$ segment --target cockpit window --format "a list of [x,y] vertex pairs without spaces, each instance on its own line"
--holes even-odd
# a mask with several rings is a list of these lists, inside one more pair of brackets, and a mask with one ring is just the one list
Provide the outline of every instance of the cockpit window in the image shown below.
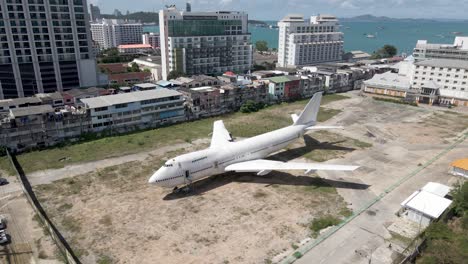
[[173,164],[165,164],[164,167],[173,167]]

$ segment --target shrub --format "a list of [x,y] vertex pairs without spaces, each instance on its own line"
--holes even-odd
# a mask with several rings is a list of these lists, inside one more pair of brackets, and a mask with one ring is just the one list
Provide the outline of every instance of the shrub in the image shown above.
[[341,222],[340,219],[330,215],[327,215],[322,217],[314,219],[311,223],[310,228],[314,233],[318,233],[319,231],[328,227],[337,225]]
[[244,113],[248,113],[257,112],[265,107],[265,104],[261,102],[259,102],[257,103],[251,100],[249,100],[243,104],[240,109],[241,112]]
[[293,254],[294,257],[298,259],[302,257],[303,256],[301,252],[297,251]]

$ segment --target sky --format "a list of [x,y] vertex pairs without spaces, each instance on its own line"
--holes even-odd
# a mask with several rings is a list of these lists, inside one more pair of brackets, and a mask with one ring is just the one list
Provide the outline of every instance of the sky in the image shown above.
[[[468,0],[354,0],[263,0],[191,0],[192,6],[192,11],[206,11],[227,10],[244,11],[248,12],[250,19],[269,20],[278,20],[288,14],[302,14],[306,17],[318,14],[331,14],[340,17],[350,17],[358,15],[369,14],[380,16],[386,16],[398,18],[430,18],[467,19],[466,12],[468,9]],[[128,10],[131,12],[142,11],[159,11],[164,5],[175,4],[180,9],[184,9],[186,1],[174,0],[170,1],[158,0],[88,0],[88,2],[99,6],[102,13],[112,13],[114,9],[118,9],[124,13]]]

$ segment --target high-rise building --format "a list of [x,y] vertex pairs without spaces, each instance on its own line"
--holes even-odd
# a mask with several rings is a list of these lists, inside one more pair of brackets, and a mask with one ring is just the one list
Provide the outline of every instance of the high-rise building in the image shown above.
[[165,79],[171,71],[183,73],[188,75],[207,74],[221,74],[226,71],[243,72],[250,70],[252,63],[252,49],[251,36],[248,30],[248,15],[243,12],[227,12],[223,11],[213,12],[189,12],[179,11],[173,6],[159,12],[162,66],[162,74]]
[[159,34],[155,33],[146,33],[142,35],[142,38],[143,44],[151,45],[152,48],[155,49],[160,47],[160,38]]
[[342,60],[343,48],[343,33],[339,31],[339,23],[336,17],[329,15],[325,15],[311,16],[310,21],[306,21],[302,15],[289,15],[278,22],[279,30],[278,65],[282,67],[294,67]]
[[90,21],[94,21],[93,22],[101,19],[101,12],[99,7],[95,5],[91,4],[90,5]]
[[100,49],[106,49],[116,47],[120,45],[135,44],[142,44],[143,25],[134,21],[128,21],[113,19],[102,19],[102,21],[95,23],[91,23],[91,30],[92,40],[98,44]]
[[17,1],[5,0],[0,0],[0,99],[31,96],[37,93],[47,93],[81,87],[97,85],[97,77],[96,64],[93,53],[89,31],[89,20],[86,0],[63,1],[53,0],[48,1],[40,0]]
[[428,40],[419,40],[416,45],[413,51],[413,56],[417,61],[429,59],[446,59],[463,60],[468,61],[468,37],[455,37],[454,43],[453,45],[447,44],[431,44],[426,41]]

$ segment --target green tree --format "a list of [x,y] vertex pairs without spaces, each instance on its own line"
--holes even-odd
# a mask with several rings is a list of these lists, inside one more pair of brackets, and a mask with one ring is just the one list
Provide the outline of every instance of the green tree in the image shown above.
[[386,57],[392,57],[396,55],[397,55],[397,48],[395,46],[391,45],[387,45],[389,44],[385,45],[381,48],[382,52]]
[[258,41],[255,43],[255,47],[257,51],[261,52],[268,51],[268,43],[266,41],[260,40],[262,41]]
[[261,102],[257,103],[251,100],[248,100],[241,106],[240,111],[243,113],[249,113],[256,112],[265,107],[265,104]]
[[372,59],[376,59],[389,58],[394,56],[397,55],[397,49],[395,46],[386,44],[388,45],[384,45],[383,47],[376,51],[374,51],[371,57]]
[[168,80],[175,79],[179,77],[181,77],[185,76],[185,74],[181,72],[176,71],[173,71],[169,72],[169,73],[167,77]]
[[141,71],[137,63],[133,62],[131,65],[131,67],[128,67],[127,70],[129,72],[139,72]]

